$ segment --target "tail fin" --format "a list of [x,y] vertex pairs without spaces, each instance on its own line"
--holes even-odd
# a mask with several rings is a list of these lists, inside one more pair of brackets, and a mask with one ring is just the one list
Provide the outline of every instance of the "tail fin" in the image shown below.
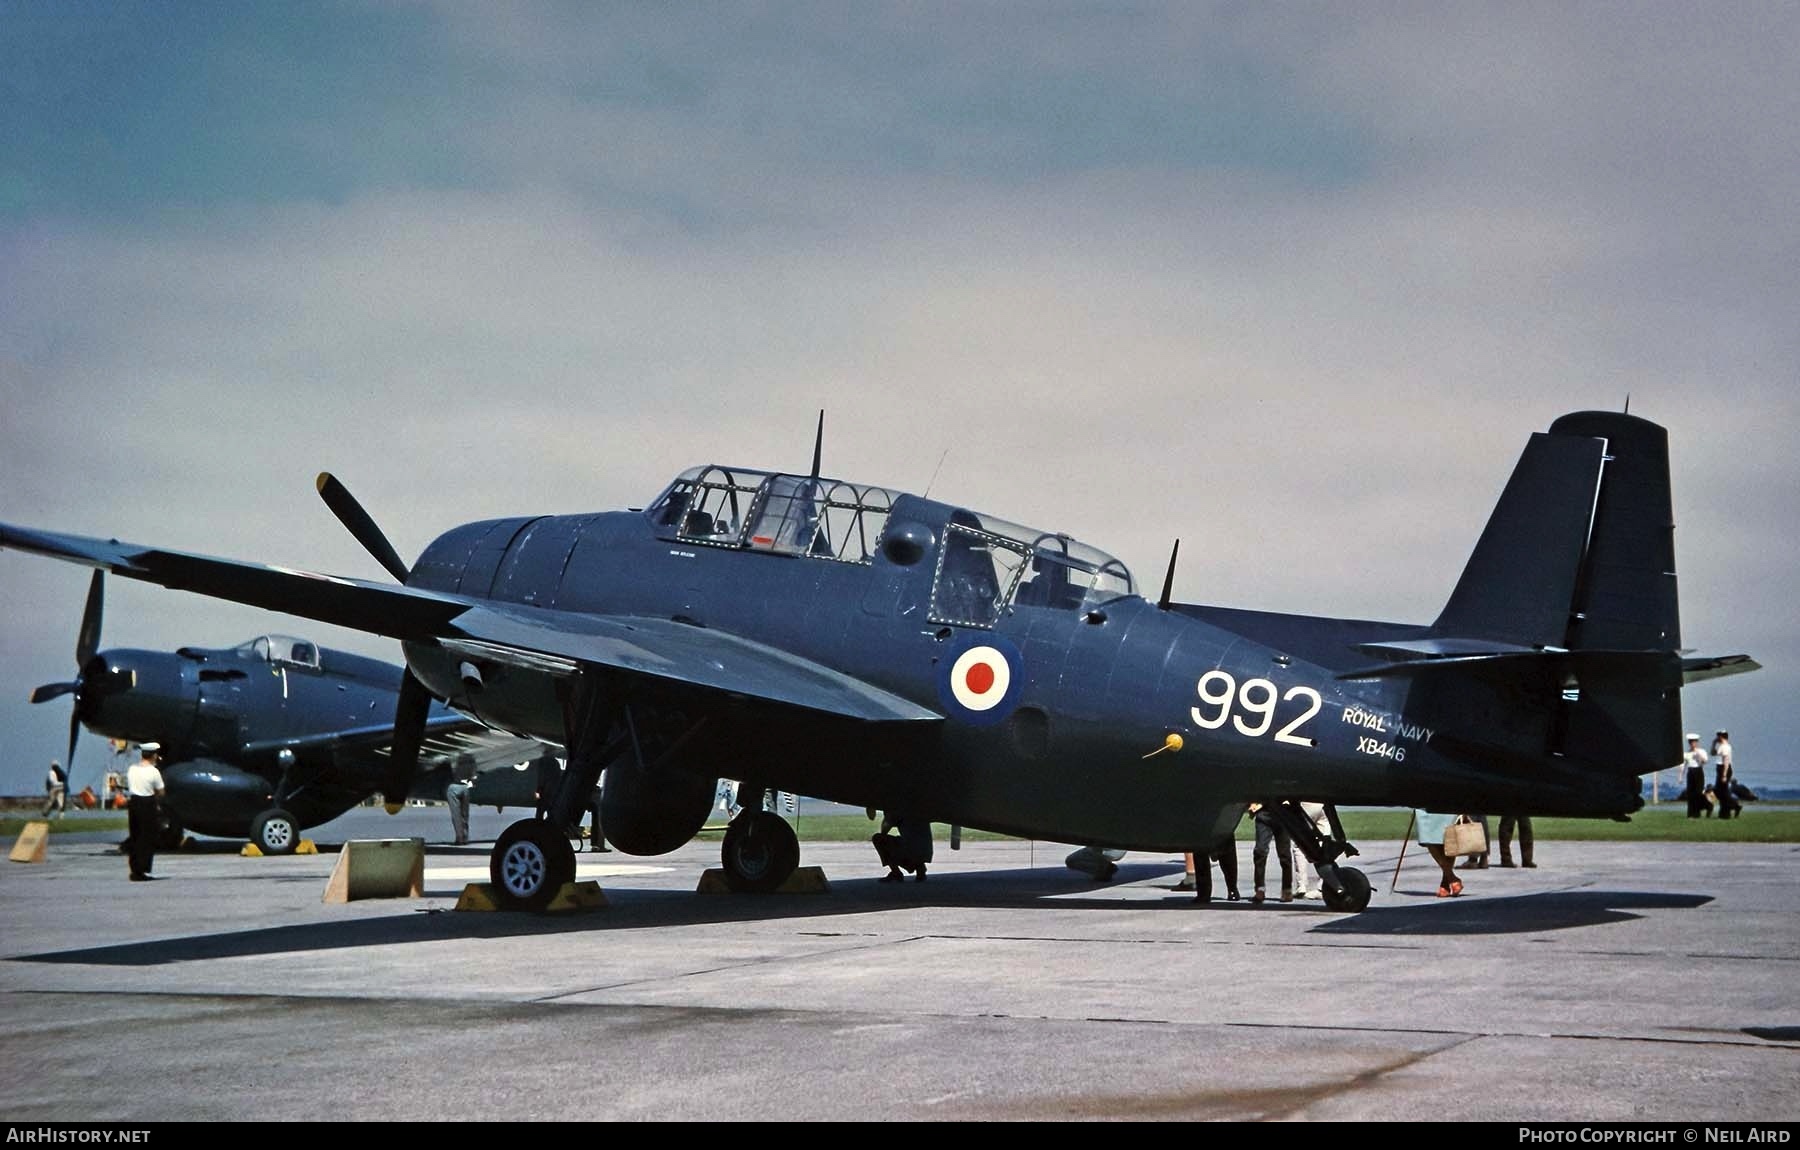
[[1554,425],[1550,433],[1533,433],[1434,629],[1445,636],[1502,640],[1531,647],[1565,647],[1592,517],[1606,448],[1603,438],[1557,433]]
[[1682,752],[1680,631],[1667,434],[1662,427],[1634,417],[1588,411],[1562,417],[1551,426],[1552,433],[1605,439],[1607,456],[1567,643],[1573,651],[1658,652],[1664,658],[1600,658],[1580,673],[1577,697],[1567,711],[1561,749],[1566,755],[1627,766],[1638,774],[1679,763]]
[[[1514,746],[1542,740],[1542,749],[1624,772],[1645,773],[1681,760],[1679,622],[1666,430],[1640,418],[1615,413],[1585,412],[1562,416],[1547,433],[1533,434],[1428,642],[1401,645],[1444,654],[1487,648],[1510,659],[1511,672],[1495,661],[1475,679],[1441,684],[1440,704],[1490,712],[1508,710]],[[1533,719],[1503,701],[1536,667],[1554,676],[1562,699]],[[1541,663],[1528,657],[1533,650],[1553,656]]]

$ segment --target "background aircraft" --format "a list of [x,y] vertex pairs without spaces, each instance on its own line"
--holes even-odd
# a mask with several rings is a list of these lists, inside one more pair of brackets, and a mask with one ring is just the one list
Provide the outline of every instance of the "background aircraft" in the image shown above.
[[[387,777],[394,708],[404,669],[377,660],[321,647],[305,639],[269,634],[223,650],[184,647],[174,653],[133,649],[99,650],[103,605],[103,572],[95,571],[76,644],[76,678],[35,688],[32,703],[73,695],[68,758],[71,767],[81,725],[101,736],[132,742],[160,741],[164,750],[163,837],[172,847],[186,829],[209,835],[250,838],[267,854],[294,851],[301,830],[328,821],[376,792]],[[408,797],[442,799],[447,782],[536,753],[536,745],[495,733],[473,720],[435,704],[423,721],[421,747],[404,791]]]
[[[435,697],[497,728],[564,745],[570,765],[545,811],[507,828],[490,859],[497,889],[516,906],[542,906],[574,869],[564,835],[604,767],[606,837],[628,853],[657,854],[685,844],[712,810],[715,777],[1036,838],[1154,851],[1201,848],[1228,835],[1251,800],[1269,804],[1319,871],[1331,906],[1361,910],[1371,894],[1333,812],[1330,834],[1317,833],[1298,801],[1607,817],[1639,808],[1639,776],[1679,760],[1683,674],[1665,430],[1632,415],[1588,412],[1564,416],[1530,440],[1449,600],[1433,623],[1404,625],[1172,603],[1173,562],[1154,603],[1117,558],[1067,537],[887,488],[820,478],[818,447],[808,476],[712,465],[683,472],[643,511],[483,520],[441,534],[410,569],[340,483],[321,475],[320,494],[399,586],[0,525],[0,545],[400,638],[408,659],[396,706],[390,796],[410,779]],[[721,852],[727,877],[742,889],[775,887],[799,860],[793,829],[752,800],[728,830]]]

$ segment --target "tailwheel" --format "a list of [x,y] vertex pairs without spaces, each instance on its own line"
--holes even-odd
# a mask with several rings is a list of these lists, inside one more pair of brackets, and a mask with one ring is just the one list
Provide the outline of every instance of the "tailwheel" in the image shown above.
[[274,808],[257,815],[251,824],[250,841],[266,856],[293,854],[298,845],[300,828],[294,816],[285,810]]
[[1351,867],[1336,867],[1336,876],[1338,884],[1336,889],[1328,882],[1323,889],[1323,900],[1328,908],[1335,911],[1354,913],[1363,911],[1369,904],[1372,892],[1370,882],[1361,870]]
[[744,892],[766,892],[775,890],[793,874],[799,862],[799,846],[796,834],[786,820],[774,812],[747,809],[728,825],[721,850],[722,863],[726,883],[734,890]]
[[490,858],[490,876],[496,900],[506,909],[543,910],[565,883],[573,881],[576,868],[575,854],[565,834],[548,822],[536,819],[524,819],[509,826],[498,839]]

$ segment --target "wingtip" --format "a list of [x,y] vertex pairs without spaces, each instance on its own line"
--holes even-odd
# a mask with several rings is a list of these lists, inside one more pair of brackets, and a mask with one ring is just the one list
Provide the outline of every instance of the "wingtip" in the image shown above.
[[315,488],[318,493],[323,494],[327,486],[332,482],[333,478],[331,474],[327,471],[322,471],[318,473],[315,482]]

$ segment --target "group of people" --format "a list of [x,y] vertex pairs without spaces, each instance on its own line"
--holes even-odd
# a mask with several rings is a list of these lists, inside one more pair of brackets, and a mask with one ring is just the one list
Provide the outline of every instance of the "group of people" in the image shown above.
[[[1464,890],[1455,868],[1486,868],[1489,864],[1487,817],[1437,814],[1420,810],[1413,813],[1420,843],[1440,867],[1442,877],[1438,897],[1457,897]],[[1267,900],[1267,861],[1273,847],[1282,877],[1279,898],[1282,903],[1323,896],[1314,870],[1275,815],[1271,806],[1253,802],[1248,808],[1255,825],[1252,904],[1261,904]],[[1185,853],[1186,873],[1175,889],[1195,892],[1197,902],[1211,902],[1213,890],[1212,869],[1215,864],[1224,880],[1228,902],[1241,900],[1236,840],[1228,837],[1211,850]],[[1529,815],[1507,815],[1500,819],[1500,867],[1535,868],[1533,827]],[[1483,826],[1483,850],[1462,857],[1445,853],[1446,831],[1463,818],[1478,822]],[[1323,804],[1301,803],[1301,808],[1322,836],[1330,837],[1330,831]],[[1516,833],[1519,846],[1518,863],[1513,860],[1512,845]]]
[[[1716,801],[1720,819],[1727,819],[1742,814],[1742,805],[1732,760],[1732,749],[1728,732],[1722,729],[1717,731],[1709,752],[1700,746],[1700,736],[1692,731],[1686,735],[1688,746],[1684,756],[1685,788],[1683,796],[1688,803],[1688,818],[1710,817]],[[1715,780],[1709,792],[1706,779],[1706,770],[1709,760],[1715,764]]]
[[[1282,902],[1323,897],[1316,873],[1275,816],[1273,808],[1260,802],[1249,805],[1255,828],[1252,904],[1261,904],[1268,899],[1266,880],[1268,859],[1273,847],[1280,870],[1281,882],[1278,899]],[[1217,865],[1224,882],[1228,901],[1240,900],[1238,861],[1235,837],[1223,841],[1212,850],[1184,853],[1185,873],[1175,890],[1195,892],[1197,902],[1212,901],[1212,866]],[[1323,804],[1301,803],[1301,809],[1323,835],[1331,833]]]

